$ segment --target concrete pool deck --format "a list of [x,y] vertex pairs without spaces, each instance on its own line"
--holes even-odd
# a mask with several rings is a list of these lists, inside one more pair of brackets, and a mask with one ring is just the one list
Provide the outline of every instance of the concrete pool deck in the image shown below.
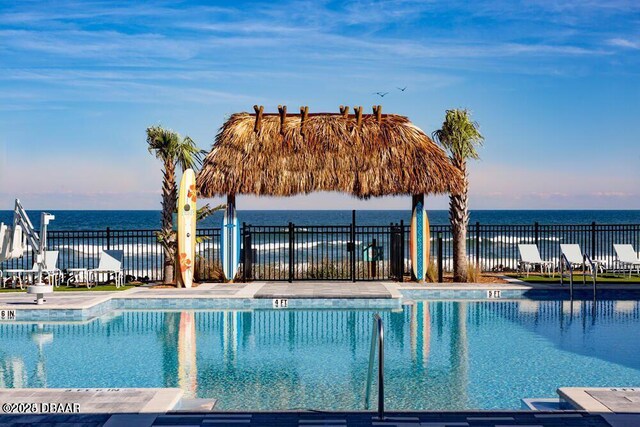
[[[188,411],[184,409],[183,391],[175,388],[153,389],[135,388],[101,389],[0,389],[0,426],[20,425],[56,427],[83,426],[109,427],[122,426],[228,426],[232,425],[259,426],[390,426],[400,427],[493,426],[621,426],[625,424],[607,423],[602,416],[586,411],[454,411],[439,412],[431,411],[385,412],[385,420],[379,420],[374,412],[279,411],[269,412],[218,412],[211,410]],[[637,418],[626,417],[625,420],[637,421]]]
[[[187,307],[196,309],[219,308],[226,302],[237,302],[244,300],[263,301],[259,308],[266,308],[267,300],[276,299],[290,299],[302,304],[297,308],[308,308],[312,300],[351,300],[387,302],[385,307],[389,308],[390,302],[410,299],[415,295],[436,299],[441,298],[483,299],[496,298],[489,295],[488,291],[502,291],[498,297],[503,299],[526,298],[527,292],[535,292],[539,295],[544,295],[545,291],[568,293],[568,286],[561,287],[557,284],[531,284],[522,282],[516,279],[509,279],[509,283],[488,284],[484,283],[446,284],[430,283],[426,284],[387,282],[358,282],[354,283],[345,281],[333,282],[328,281],[282,282],[216,283],[204,283],[195,288],[185,289],[163,288],[142,286],[122,291],[71,291],[57,292],[47,295],[45,304],[38,306],[34,303],[34,296],[25,292],[0,292],[0,310],[40,310],[52,313],[63,310],[90,310],[110,301],[156,301],[178,299],[182,301],[219,301],[219,305],[208,307]],[[598,286],[598,291],[617,292],[636,292],[640,297],[640,284],[608,284]],[[579,284],[574,287],[575,291],[586,294],[592,290],[591,286]],[[102,312],[92,313],[93,317],[103,314]],[[229,308],[242,308],[231,304]],[[354,307],[367,308],[363,304]],[[124,309],[134,309],[137,307],[124,307]]]
[[22,425],[55,427],[84,426],[103,426],[107,427],[124,426],[229,426],[233,425],[258,426],[393,426],[397,427],[498,426],[604,426],[623,427],[640,425],[640,389],[628,388],[563,388],[558,390],[559,395],[576,406],[578,410],[550,411],[472,411],[386,411],[384,420],[379,420],[375,412],[353,411],[294,411],[218,412],[213,409],[189,411],[189,400],[182,400],[183,391],[175,388],[154,389],[134,388],[109,389],[0,389],[0,426]]

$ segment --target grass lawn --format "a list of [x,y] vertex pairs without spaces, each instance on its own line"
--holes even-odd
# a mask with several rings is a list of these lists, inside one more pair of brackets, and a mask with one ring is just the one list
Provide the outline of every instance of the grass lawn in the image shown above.
[[[54,292],[85,291],[83,292],[100,291],[122,291],[133,288],[140,285],[125,284],[117,289],[113,283],[108,285],[100,285],[96,287],[89,289],[85,286],[73,287],[74,286],[67,287],[66,285],[62,285],[59,287],[54,288]],[[0,293],[9,292],[26,292],[26,285],[24,290],[19,288],[14,289],[10,287],[4,288],[0,288]]]
[[[598,275],[597,280],[597,284],[640,284],[640,276],[632,276],[615,274],[607,273]],[[507,276],[511,277],[530,283],[546,283],[551,284],[556,283],[560,283],[560,278],[558,274],[554,277],[545,276],[532,274],[528,276],[520,274],[508,274]],[[581,284],[583,280],[583,274],[574,274],[573,276],[574,284]],[[587,284],[593,283],[590,275],[587,274],[585,278]],[[568,283],[569,279],[567,274],[564,280]]]

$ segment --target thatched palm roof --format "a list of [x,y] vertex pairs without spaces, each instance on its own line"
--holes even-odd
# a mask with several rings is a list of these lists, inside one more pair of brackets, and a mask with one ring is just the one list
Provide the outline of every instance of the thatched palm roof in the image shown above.
[[348,109],[341,109],[343,114],[308,114],[306,109],[301,109],[301,115],[287,116],[285,108],[278,114],[262,114],[262,106],[255,114],[243,113],[233,114],[222,126],[197,178],[198,189],[202,197],[242,194],[277,196],[289,196],[319,191],[335,191],[349,193],[361,198],[390,195],[404,195],[457,192],[460,176],[443,151],[420,129],[411,123],[407,117],[396,115],[382,115],[380,106],[372,115],[363,115],[360,108],[355,115],[348,115]]

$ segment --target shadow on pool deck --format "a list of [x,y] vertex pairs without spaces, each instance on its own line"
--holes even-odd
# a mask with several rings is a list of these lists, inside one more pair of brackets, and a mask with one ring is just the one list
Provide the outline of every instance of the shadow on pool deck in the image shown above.
[[382,422],[373,412],[218,412],[196,413],[140,414],[84,414],[4,415],[0,416],[0,426],[41,426],[56,427],[81,425],[113,427],[118,426],[213,426],[280,426],[284,427],[293,426],[386,426],[410,427],[489,426],[611,426],[600,415],[574,411],[558,412],[494,411],[444,412],[388,412]]

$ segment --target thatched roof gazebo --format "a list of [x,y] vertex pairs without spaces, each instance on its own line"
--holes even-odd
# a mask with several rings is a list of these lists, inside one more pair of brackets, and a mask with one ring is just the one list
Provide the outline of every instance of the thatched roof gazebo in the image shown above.
[[362,107],[355,108],[355,114],[349,114],[349,107],[340,107],[340,113],[309,114],[307,106],[300,109],[300,114],[287,115],[286,107],[279,107],[279,113],[271,114],[263,113],[263,108],[255,106],[256,114],[242,113],[233,114],[222,126],[197,178],[197,187],[202,197],[229,196],[231,201],[238,193],[262,196],[290,196],[320,191],[339,191],[363,198],[393,195],[413,195],[414,199],[425,194],[456,193],[460,180],[459,172],[450,163],[444,152],[420,129],[404,116],[383,114],[380,106],[374,107],[373,115],[362,114]]

